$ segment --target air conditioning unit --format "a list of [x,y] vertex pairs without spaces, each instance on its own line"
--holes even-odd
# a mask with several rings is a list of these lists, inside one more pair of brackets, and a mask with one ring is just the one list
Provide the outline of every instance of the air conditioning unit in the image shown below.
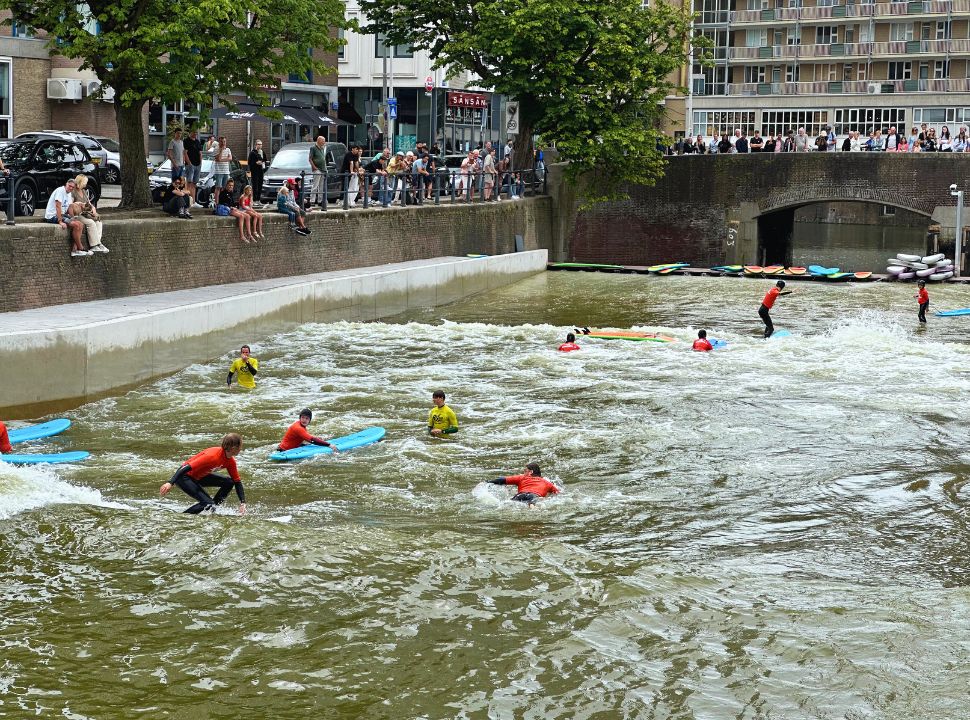
[[81,80],[57,78],[49,78],[47,81],[47,98],[58,100],[73,100],[78,101],[82,99],[82,84]]
[[881,94],[881,83],[868,83],[867,88],[867,94],[873,95],[874,94]]
[[88,98],[101,96],[99,99],[105,102],[113,102],[114,98],[114,90],[109,86],[103,86],[101,80],[85,80],[85,94]]

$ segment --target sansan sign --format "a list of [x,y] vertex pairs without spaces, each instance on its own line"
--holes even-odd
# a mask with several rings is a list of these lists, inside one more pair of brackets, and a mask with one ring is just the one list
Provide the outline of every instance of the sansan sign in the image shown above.
[[487,108],[489,103],[489,98],[488,94],[451,91],[447,92],[447,102],[448,106],[455,107],[479,109]]

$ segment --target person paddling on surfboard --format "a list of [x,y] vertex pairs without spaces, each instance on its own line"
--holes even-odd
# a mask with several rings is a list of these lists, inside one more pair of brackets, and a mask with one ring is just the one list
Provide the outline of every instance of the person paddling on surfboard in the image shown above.
[[711,351],[714,349],[712,344],[707,339],[707,335],[706,330],[698,330],[698,339],[693,342],[692,350],[696,351],[703,352]]
[[10,454],[12,451],[12,447],[9,438],[7,429],[4,423],[0,420],[0,454]]
[[[223,502],[234,487],[239,500],[239,514],[246,514],[245,493],[234,458],[240,453],[242,445],[241,437],[234,432],[223,436],[220,446],[208,448],[185,461],[171,479],[160,487],[160,495],[165,496],[175,485],[198,502],[183,512],[190,514],[198,514],[204,511],[214,511],[216,506]],[[202,487],[219,487],[214,499]],[[229,477],[213,474],[212,470],[226,468]]]
[[783,291],[786,285],[785,281],[779,280],[776,285],[767,292],[759,309],[759,315],[765,324],[764,338],[767,339],[774,333],[774,327],[769,312],[772,308],[776,300],[779,296],[792,294],[792,291]]
[[312,411],[305,407],[300,413],[298,421],[294,422],[287,430],[283,438],[278,447],[278,450],[284,451],[300,447],[307,443],[321,446],[330,447],[334,453],[339,452],[337,448],[329,442],[319,437],[310,435],[306,428],[312,420]]
[[234,374],[236,376],[239,386],[251,389],[256,388],[255,377],[258,371],[258,360],[251,356],[251,351],[249,345],[242,345],[240,352],[240,356],[231,364],[227,378],[227,386],[231,387]]
[[489,481],[490,484],[501,485],[516,485],[517,492],[511,500],[526,503],[531,507],[539,499],[551,494],[558,494],[561,490],[550,481],[542,477],[539,465],[535,462],[526,464],[524,473],[519,475],[502,477]]
[[560,345],[557,349],[561,352],[569,352],[579,350],[582,348],[575,342],[576,338],[574,333],[567,333],[566,342]]
[[929,296],[927,291],[925,288],[925,280],[919,280],[917,284],[919,289],[917,293],[914,297],[916,298],[919,306],[918,315],[918,322],[926,324],[926,316],[925,314],[929,304]]
[[440,390],[435,390],[432,395],[434,406],[429,412],[428,425],[428,433],[435,436],[440,436],[446,434],[453,434],[458,432],[458,422],[457,417],[453,410],[445,404],[445,393]]

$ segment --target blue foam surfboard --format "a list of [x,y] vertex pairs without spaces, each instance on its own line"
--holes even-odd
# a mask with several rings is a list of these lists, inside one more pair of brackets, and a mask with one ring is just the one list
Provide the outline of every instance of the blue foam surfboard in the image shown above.
[[86,459],[91,454],[86,451],[72,451],[68,452],[51,454],[0,454],[0,461],[12,464],[23,465],[28,465],[48,463],[52,464],[72,462],[77,462]]
[[[383,439],[386,432],[383,427],[371,427],[350,435],[334,438],[329,441],[341,452],[376,443]],[[322,454],[332,454],[331,447],[312,445],[305,445],[285,451],[278,451],[271,454],[268,459],[275,461],[288,461],[299,460]]]
[[714,350],[721,349],[728,345],[727,341],[718,339],[711,338],[710,341],[712,346]]
[[944,317],[952,317],[959,316],[970,315],[970,308],[961,309],[946,311],[940,311],[934,314],[937,316]]
[[836,267],[832,268],[828,268],[817,265],[811,265],[807,268],[810,274],[816,276],[826,276],[835,274],[839,272],[840,268]]
[[781,338],[790,337],[793,335],[787,330],[777,330],[767,339]]
[[45,423],[19,428],[8,430],[9,442],[13,444],[35,440],[53,436],[58,434],[68,429],[71,424],[71,420],[64,418],[60,418]]

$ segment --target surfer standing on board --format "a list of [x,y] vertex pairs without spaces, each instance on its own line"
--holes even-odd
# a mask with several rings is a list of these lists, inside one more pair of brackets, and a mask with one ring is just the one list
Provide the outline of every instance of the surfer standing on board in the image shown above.
[[550,481],[542,477],[539,465],[533,462],[526,465],[524,474],[514,476],[502,477],[489,481],[490,484],[501,485],[516,485],[517,492],[511,500],[527,503],[530,507],[539,499],[551,494],[558,494],[561,490]]
[[925,280],[919,280],[917,284],[919,289],[915,297],[919,305],[918,316],[919,323],[926,323],[926,310],[928,309],[929,301],[928,291],[925,288]]
[[231,387],[234,374],[236,376],[239,386],[251,389],[256,387],[255,376],[258,371],[258,360],[251,356],[251,348],[247,345],[242,345],[240,352],[240,358],[238,358],[231,364],[227,378],[227,386]]
[[[223,502],[234,487],[239,499],[239,514],[246,514],[245,493],[234,458],[240,453],[242,444],[240,435],[231,432],[223,437],[220,446],[208,448],[185,461],[171,479],[160,487],[160,495],[165,496],[175,485],[198,502],[184,511],[189,514],[198,514],[205,510],[214,511],[216,506]],[[214,499],[202,487],[219,487]],[[226,468],[229,477],[213,474],[212,471],[219,468]]]
[[298,421],[294,422],[287,430],[283,438],[278,447],[278,450],[284,451],[300,447],[305,443],[322,446],[330,447],[334,453],[339,452],[335,446],[319,437],[310,435],[307,428],[312,419],[312,411],[305,407],[300,413]]
[[765,325],[764,338],[768,338],[774,333],[774,327],[769,313],[778,297],[782,295],[787,295],[792,294],[792,291],[783,291],[786,285],[785,281],[779,280],[774,288],[772,288],[767,292],[759,309],[758,313]]
[[458,422],[457,417],[453,410],[445,404],[445,393],[440,390],[435,390],[432,395],[434,406],[429,412],[428,425],[428,431],[430,435],[439,436],[445,434],[453,434],[458,432]]
[[0,454],[8,454],[12,452],[12,447],[10,443],[7,429],[4,423],[0,420]]

